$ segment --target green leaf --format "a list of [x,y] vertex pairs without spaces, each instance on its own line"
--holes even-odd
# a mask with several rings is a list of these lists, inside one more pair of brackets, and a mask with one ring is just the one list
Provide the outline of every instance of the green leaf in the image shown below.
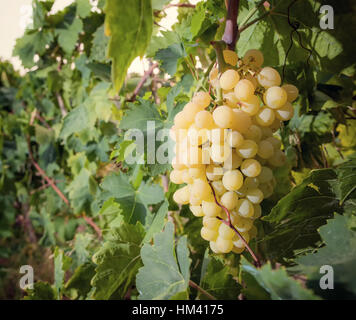
[[172,76],[176,73],[178,60],[185,57],[186,53],[184,47],[181,43],[174,43],[167,48],[165,49],[161,49],[156,53],[155,58],[162,61],[162,67],[168,74]]
[[158,111],[156,105],[147,100],[139,99],[139,104],[130,104],[130,109],[126,111],[124,116],[120,123],[120,128],[125,130],[132,129],[138,129],[145,133],[147,132],[147,121],[155,121],[155,127],[156,131],[163,128],[163,124],[164,120]]
[[124,81],[128,68],[133,60],[138,56],[143,56],[151,38],[153,22],[153,16],[152,12],[151,1],[141,0],[131,0],[129,6],[126,0],[107,0],[105,8],[106,17],[105,22],[111,34],[108,53],[113,61],[113,67],[112,69],[114,86],[116,91],[120,90]]
[[129,286],[133,284],[138,268],[142,265],[140,257],[140,246],[144,237],[144,230],[140,223],[133,225],[125,223],[118,228],[113,229],[108,240],[104,243],[102,247],[93,257],[94,264],[97,264],[96,273],[92,280],[92,285],[94,288],[93,298],[98,299],[109,299],[115,292],[122,299],[126,293]]
[[90,60],[93,60],[104,63],[108,62],[109,60],[107,57],[107,49],[109,41],[109,37],[106,36],[104,32],[104,25],[103,25],[97,29],[93,35],[92,46],[90,56]]
[[56,300],[56,294],[55,292],[49,283],[45,282],[36,282],[34,285],[33,289],[29,289],[27,290],[27,294],[24,298],[24,300]]
[[150,213],[148,206],[152,204],[156,204],[164,200],[164,195],[163,190],[159,185],[142,182],[139,188],[135,190],[124,173],[117,173],[106,176],[101,186],[105,192],[106,190],[106,198],[111,197],[115,198],[115,201],[119,203],[122,210],[122,214],[126,222],[134,224],[139,220],[144,226],[146,223],[146,218]]
[[206,16],[205,7],[203,6],[199,6],[199,10],[195,10],[195,11],[192,17],[191,24],[191,33],[194,38],[199,32],[201,28]]
[[[323,292],[328,291],[328,297],[334,299],[338,297],[338,294],[344,294],[343,290],[353,293],[354,298],[356,295],[356,281],[355,277],[356,253],[356,232],[350,228],[351,221],[355,222],[356,218],[351,216],[335,214],[334,219],[330,219],[326,225],[320,227],[319,232],[325,246],[312,253],[302,256],[297,257],[295,261],[298,265],[291,269],[301,273],[306,274],[308,279],[322,296]],[[320,273],[320,268],[325,265],[329,265],[333,268],[334,290],[321,290],[319,284],[320,278],[324,275]]]
[[140,294],[138,299],[158,300],[177,298],[177,293],[181,299],[182,297],[189,298],[187,293],[189,278],[189,269],[191,261],[189,258],[189,252],[187,246],[187,238],[183,237],[179,240],[176,249],[174,243],[174,225],[170,222],[168,222],[163,232],[154,236],[154,245],[146,244],[141,248],[141,255],[144,266],[139,271],[136,278],[136,285]]
[[146,55],[149,57],[154,57],[157,51],[161,49],[164,49],[175,43],[180,43],[181,41],[178,34],[176,32],[172,31],[161,31],[159,36],[153,36],[147,49]]
[[[201,281],[200,286],[208,292],[218,299],[230,300],[236,300],[241,290],[241,286],[237,283],[233,277],[229,272],[229,267],[223,264],[223,262],[218,258],[213,256],[209,257],[209,261],[207,265],[207,268]],[[207,298],[203,295],[200,295],[201,298]]]
[[352,160],[340,165],[337,169],[338,178],[339,182],[340,194],[340,199],[341,203],[344,203],[348,198],[352,198],[355,199],[356,197],[356,159]]
[[16,44],[13,51],[13,55],[17,56],[21,59],[22,63],[25,68],[30,68],[35,65],[34,58],[35,54],[43,55],[46,50],[46,46],[51,44],[54,39],[53,33],[45,29],[41,31],[31,32],[27,32],[23,37],[16,40]]
[[75,213],[79,213],[84,210],[88,210],[92,201],[93,201],[93,196],[92,187],[97,185],[89,170],[83,167],[80,172],[67,187],[66,190],[68,192],[71,204],[72,207]]
[[172,0],[152,0],[152,9],[157,10],[162,10],[164,6],[170,2]]
[[168,211],[168,203],[169,202],[165,201],[164,202],[160,207],[154,218],[153,222],[150,225],[146,233],[145,237],[143,241],[145,243],[150,242],[153,237],[156,233],[161,232],[164,226],[165,219],[167,215]]
[[268,245],[267,253],[270,258],[277,259],[281,257],[285,258],[293,255],[293,250],[306,247],[315,243],[319,238],[316,229],[326,222],[326,219],[330,218],[335,211],[340,211],[339,202],[334,192],[333,186],[336,180],[336,173],[330,169],[313,170],[308,177],[299,185],[292,189],[290,193],[283,197],[271,211],[271,213],[262,219],[270,223],[271,232],[263,239]]
[[251,264],[242,256],[242,270],[248,273],[254,277],[261,287],[265,289],[270,295],[272,300],[318,300],[319,298],[310,290],[303,288],[300,283],[293,279],[294,278],[289,277],[284,267],[273,270],[270,263],[265,264],[261,268],[257,269]]
[[79,298],[81,299],[85,299],[92,288],[91,285],[91,280],[95,274],[95,266],[92,262],[88,262],[81,265],[76,269],[71,277],[67,282],[65,286],[65,290],[66,294],[70,294],[71,299],[75,299]]
[[77,15],[78,13],[79,17],[84,18],[88,17],[90,14],[92,6],[91,5],[89,0],[76,0],[77,6]]
[[71,25],[65,24],[65,28],[59,28],[55,30],[55,33],[58,37],[58,42],[59,44],[66,53],[69,54],[73,51],[79,38],[79,33],[82,32],[83,28],[83,24],[81,19],[77,18],[75,18]]
[[64,283],[65,272],[69,269],[70,265],[72,259],[69,257],[65,255],[63,250],[56,247],[54,253],[54,285],[56,289],[58,294],[60,293],[63,287]]

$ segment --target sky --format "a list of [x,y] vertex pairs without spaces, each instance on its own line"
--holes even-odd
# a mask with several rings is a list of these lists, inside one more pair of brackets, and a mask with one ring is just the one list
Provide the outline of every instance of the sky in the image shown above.
[[[12,52],[16,39],[22,36],[26,27],[31,21],[32,8],[31,6],[32,0],[6,0],[6,5],[3,5],[0,12],[0,58],[10,60],[17,70],[24,71],[18,58],[12,56]],[[177,21],[177,8],[172,7],[165,10],[168,16],[159,23],[165,28],[168,29]],[[141,60],[137,57],[133,62],[128,72],[135,72],[141,74],[148,68],[148,64],[145,59]],[[74,0],[56,0],[52,10],[55,12],[62,9]],[[201,0],[191,0],[190,2],[195,4]],[[175,0],[171,2],[176,4],[179,0]]]

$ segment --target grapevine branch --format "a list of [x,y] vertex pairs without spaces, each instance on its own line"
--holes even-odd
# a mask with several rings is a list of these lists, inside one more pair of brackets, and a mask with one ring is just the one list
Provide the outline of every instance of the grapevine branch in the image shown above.
[[220,221],[231,228],[237,235],[242,241],[247,249],[251,255],[254,261],[255,261],[256,267],[260,267],[261,265],[260,261],[259,260],[250,247],[246,241],[240,233],[233,225],[231,221],[231,216],[229,211],[228,210],[228,209],[218,202],[216,196],[215,191],[213,187],[209,181],[209,185],[212,191],[214,198],[216,204],[224,210],[228,218],[228,221],[225,220],[220,217],[217,217]]
[[99,239],[102,239],[102,232],[101,230],[96,224],[90,217],[87,217],[83,212],[83,218],[94,230],[97,234]]
[[189,286],[190,286],[200,292],[211,300],[217,300],[216,298],[209,293],[194,282],[191,280],[189,280]]
[[154,70],[154,69],[158,67],[158,63],[155,63],[151,65],[151,66],[144,74],[140,81],[136,87],[132,95],[127,101],[129,102],[133,102],[135,101],[137,96],[147,80],[152,74]]
[[225,31],[222,39],[227,45],[230,50],[235,50],[236,43],[238,39],[239,35],[238,30],[237,20],[239,5],[239,0],[228,0],[227,3],[227,13]]
[[69,206],[69,202],[68,200],[61,191],[56,185],[53,180],[48,177],[45,172],[38,164],[35,160],[33,155],[31,147],[30,140],[29,136],[27,136],[27,141],[29,157],[32,164],[36,169],[38,172],[47,182],[59,196],[65,203],[65,204]]

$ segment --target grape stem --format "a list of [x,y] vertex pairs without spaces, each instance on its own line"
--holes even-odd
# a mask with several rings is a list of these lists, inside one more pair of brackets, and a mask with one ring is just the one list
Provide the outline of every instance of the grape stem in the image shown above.
[[200,292],[211,300],[218,300],[208,292],[202,288],[197,284],[191,280],[189,280],[189,286],[190,286]]
[[216,204],[224,210],[228,218],[228,221],[225,220],[220,217],[215,217],[218,219],[223,223],[231,228],[237,235],[242,241],[252,257],[255,262],[256,267],[260,267],[261,265],[260,261],[259,260],[255,254],[246,241],[241,234],[233,225],[231,221],[231,216],[229,210],[224,206],[217,201],[217,199],[214,188],[213,187],[209,181],[209,185],[212,191],[214,198]]

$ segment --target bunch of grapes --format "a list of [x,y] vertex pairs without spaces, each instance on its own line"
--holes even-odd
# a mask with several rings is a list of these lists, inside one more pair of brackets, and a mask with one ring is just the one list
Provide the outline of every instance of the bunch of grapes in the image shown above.
[[186,184],[174,193],[173,200],[180,205],[189,204],[191,212],[198,217],[203,217],[202,238],[210,242],[211,250],[216,253],[243,252],[246,244],[230,226],[230,222],[247,243],[257,235],[257,229],[252,223],[261,216],[261,201],[271,196],[276,183],[273,173],[273,168],[284,165],[286,158],[281,148],[281,141],[274,135],[283,121],[291,120],[294,111],[291,103],[298,97],[298,90],[294,85],[288,84],[281,85],[281,78],[278,72],[270,67],[261,67],[264,59],[262,53],[257,50],[249,50],[241,60],[234,51],[224,50],[223,54],[225,61],[230,67],[220,74],[217,68],[212,69],[209,76],[210,84],[216,95],[222,97],[212,102],[212,96],[206,92],[198,92],[175,117],[170,137],[175,141],[175,157],[172,162],[173,170],[170,175],[170,179],[174,184]]

